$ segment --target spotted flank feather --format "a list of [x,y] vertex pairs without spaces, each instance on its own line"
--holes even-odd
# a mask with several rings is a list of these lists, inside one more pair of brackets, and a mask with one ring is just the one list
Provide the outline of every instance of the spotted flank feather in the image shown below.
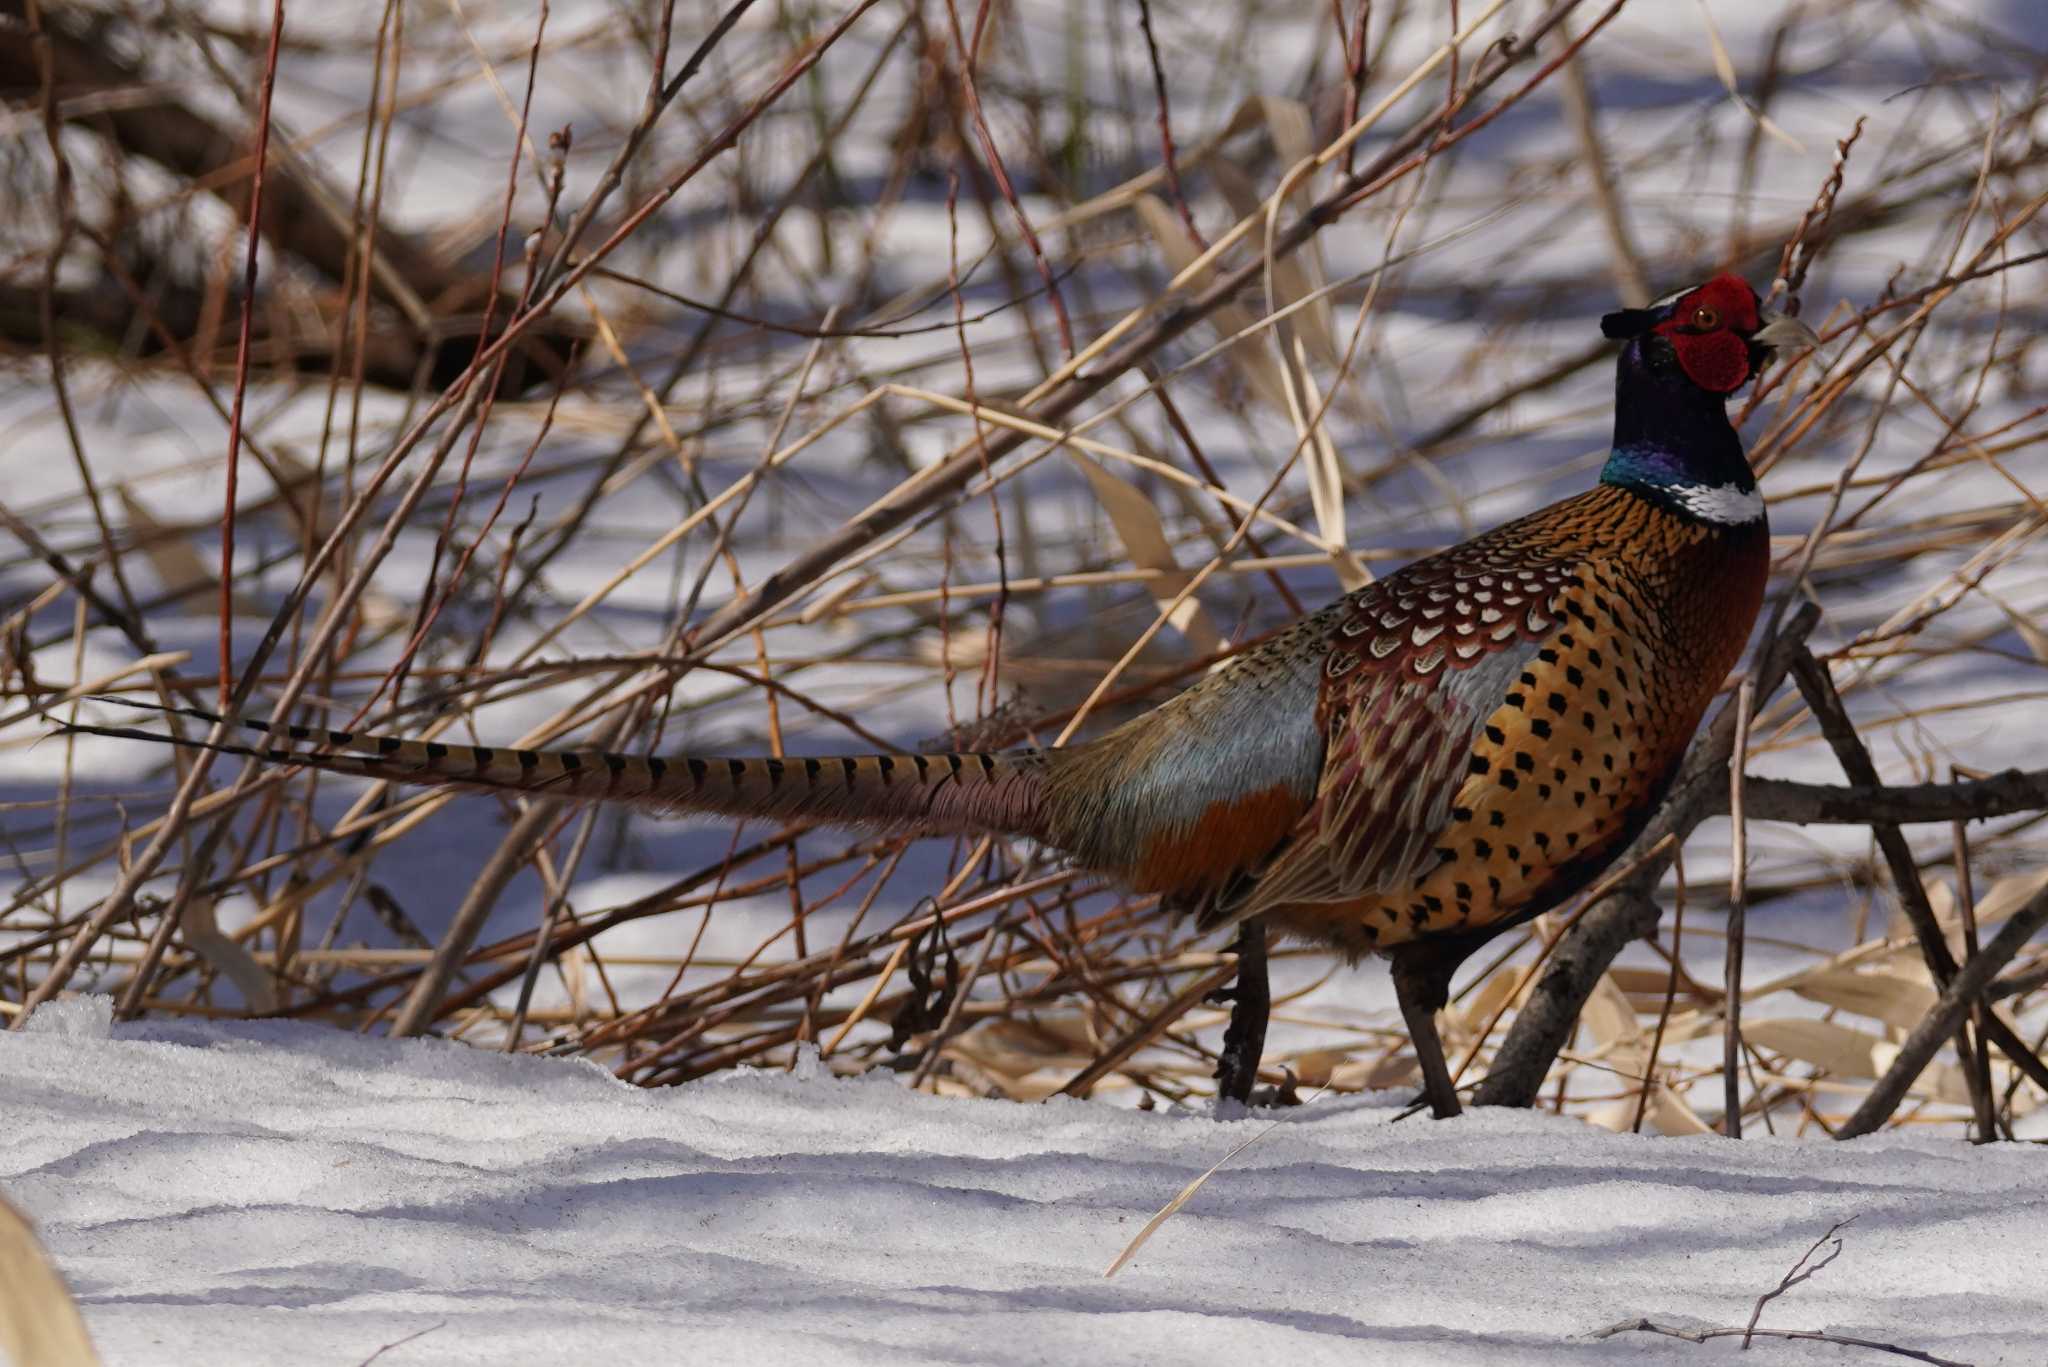
[[1360,954],[1434,934],[1480,930],[1549,906],[1629,837],[1660,796],[1713,693],[1739,654],[1761,593],[1766,562],[1761,530],[1706,527],[1615,486],[1602,486],[1359,590],[1329,641],[1318,713],[1328,744],[1313,798],[1285,842],[1239,898],[1211,910],[1218,923],[1261,914],[1298,934]]

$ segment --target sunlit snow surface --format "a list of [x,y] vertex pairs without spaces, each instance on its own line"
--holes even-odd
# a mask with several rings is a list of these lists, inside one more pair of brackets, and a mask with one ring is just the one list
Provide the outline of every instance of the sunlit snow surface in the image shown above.
[[[106,998],[61,1001],[27,1032],[0,1035],[0,1184],[31,1215],[74,1288],[99,1348],[112,1363],[354,1363],[413,1333],[379,1363],[1202,1363],[1707,1363],[1734,1351],[1633,1334],[1602,1342],[1588,1332],[1635,1315],[1693,1327],[1737,1323],[1818,1236],[1851,1216],[1840,1257],[1766,1310],[1765,1327],[1828,1329],[1982,1364],[2048,1361],[2048,1229],[2040,1195],[2048,1159],[2039,1148],[1888,1135],[1825,1150],[1787,1142],[1630,1138],[1526,1112],[1390,1124],[1392,1098],[1346,1099],[1240,1122],[1073,1102],[1026,1106],[915,1095],[892,1079],[746,1074],[654,1091],[625,1087],[588,1063],[506,1057],[436,1040],[394,1044],[291,1023],[107,1025]],[[1100,1273],[1158,1207],[1239,1141],[1263,1130],[1113,1281]],[[1866,1361],[1842,1347],[1763,1341],[1748,1359],[1759,1364]]]

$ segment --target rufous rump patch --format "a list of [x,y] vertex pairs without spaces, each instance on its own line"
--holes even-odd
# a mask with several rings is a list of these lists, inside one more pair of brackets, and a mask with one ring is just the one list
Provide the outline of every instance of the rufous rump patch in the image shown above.
[[1277,784],[1235,800],[1211,803],[1190,829],[1155,836],[1146,845],[1130,878],[1135,891],[1176,891],[1217,886],[1255,866],[1291,834],[1305,804],[1284,784]]

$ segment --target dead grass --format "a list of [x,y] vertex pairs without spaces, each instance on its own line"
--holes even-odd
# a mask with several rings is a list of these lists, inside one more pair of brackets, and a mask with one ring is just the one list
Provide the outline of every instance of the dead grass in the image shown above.
[[[1819,602],[1818,652],[1889,778],[1948,783],[2003,766],[1996,734],[2042,717],[2040,356],[2043,62],[2002,35],[1874,0],[1786,16],[1762,67],[1604,26],[1620,5],[1462,3],[1460,38],[1434,5],[1339,6],[1314,20],[1256,2],[1219,13],[1151,6],[1159,67],[1133,15],[1021,5],[663,6],[552,13],[394,9],[369,30],[284,34],[224,31],[172,6],[144,68],[67,66],[73,13],[37,41],[39,103],[13,106],[5,173],[28,212],[0,232],[17,431],[0,460],[69,467],[0,497],[17,550],[0,559],[0,755],[62,756],[56,780],[8,783],[0,1013],[70,988],[114,992],[126,1013],[276,1014],[589,1057],[647,1085],[788,1060],[808,1042],[840,1068],[893,1067],[931,1090],[1029,1100],[1073,1090],[1185,1102],[1208,1093],[1232,960],[1138,900],[1000,843],[907,857],[902,844],[796,829],[723,832],[647,890],[609,899],[596,876],[646,860],[646,830],[599,811],[451,798],[190,760],[125,786],[75,764],[76,738],[46,739],[102,692],[492,744],[832,753],[925,742],[1050,743],[1149,703],[1308,604],[1592,475],[1607,353],[1583,327],[1614,298],[1738,268],[1801,304],[1826,341],[1749,400],[1753,454],[1773,503],[1780,603]],[[1876,848],[1787,835],[1753,804],[1738,1090],[1748,1115],[1780,1133],[1838,1129],[1935,1006],[1941,986]],[[1542,1102],[1612,1127],[1720,1128],[1729,999],[1679,963],[1726,925],[1729,831],[1716,822],[1651,852],[1657,877],[1683,848],[1695,880],[1664,883],[1655,957],[1608,968],[1541,1088]],[[1912,887],[1960,962],[2042,891],[2041,800],[1966,826],[1913,826]],[[1407,1086],[1413,1067],[1391,1013],[1360,1012],[1284,949],[1267,1080],[1281,1089]],[[1873,23],[1930,75],[1895,92],[1889,118],[1815,173],[1780,128],[1830,66],[1864,61]],[[1454,1068],[1482,1077],[1579,907],[1537,920],[1468,970],[1442,1025]],[[2048,1101],[2006,1056],[1945,1051],[1888,1122],[1974,1122],[1989,1135]],[[1747,766],[1842,784],[1801,693],[1758,693]],[[175,105],[183,79],[235,145],[173,155],[94,108]],[[2043,954],[2034,947],[1978,1005],[2040,1046]],[[486,128],[494,201],[456,211],[432,170]],[[1605,84],[1728,79],[1753,118],[1708,95],[1602,109]],[[174,403],[185,459],[130,459],[122,415]],[[1318,26],[1306,70],[1271,61],[1260,27]],[[712,931],[721,909],[764,932],[751,954]],[[1797,938],[1763,931],[1772,905],[1798,899]],[[412,891],[442,840],[463,868]],[[274,81],[280,94],[263,156],[248,156]],[[255,163],[270,207],[244,229]],[[1672,165],[1711,190],[1674,197]]]

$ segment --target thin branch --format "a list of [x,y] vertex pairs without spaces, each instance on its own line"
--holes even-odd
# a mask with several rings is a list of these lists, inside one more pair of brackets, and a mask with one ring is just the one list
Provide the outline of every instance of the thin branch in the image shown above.
[[1206,248],[1207,243],[1197,226],[1184,196],[1172,133],[1167,83],[1153,27],[1150,0],[1138,0],[1139,22],[1153,79],[1162,157],[1169,195],[1190,237],[1198,247]]
[[[1742,1347],[1747,1350],[1765,1306],[1792,1287],[1809,1279],[1840,1256],[1844,1243],[1836,1234],[1856,1217],[1851,1216],[1837,1222],[1807,1249],[1781,1279],[1777,1286],[1759,1296],[1746,1326]],[[1817,1262],[1810,1262],[1816,1252],[1831,1240],[1834,1244],[1833,1248]]]
[[1725,949],[1724,1086],[1724,1135],[1739,1140],[1742,1130],[1740,1017],[1746,904],[1747,832],[1741,802],[1755,698],[1755,683],[1747,678],[1738,686],[1729,779],[1731,812],[1730,901]]
[[[1872,831],[1889,868],[1900,907],[1913,928],[1936,987],[1946,987],[1957,970],[1937,918],[1928,899],[1920,871],[1897,824],[1872,823]],[[1855,730],[1829,673],[1804,649],[1793,659],[1792,672],[1798,687],[1848,777],[1860,783],[1877,787],[1880,781],[1873,761]],[[1958,1022],[1954,1040],[1959,1060],[1966,1066],[1973,1053],[1968,1031]],[[1989,1102],[1974,1098],[1980,1107]]]
[[[1979,779],[1891,786],[1861,781],[1846,786],[1813,784],[1760,777],[1748,777],[1743,788],[1745,808],[1750,819],[1796,824],[1889,826],[1986,820],[2048,809],[2048,770],[2014,770]],[[1725,814],[1726,794],[1718,794],[1718,807],[1708,815]]]
[[[1435,139],[1439,130],[1434,117],[1418,121],[1361,171],[1347,177],[1271,241],[1269,249],[1223,272],[1195,296],[1171,296],[1140,328],[1080,366],[1072,364],[1029,396],[1032,419],[1054,424],[1257,282],[1268,262],[1292,255],[1334,220],[1348,201],[1392,175],[1415,151]],[[915,482],[897,489],[743,594],[728,602],[695,630],[693,647],[703,654],[802,591],[852,553],[875,542],[919,513],[953,501],[981,472],[1023,446],[1027,437],[1012,429],[989,438],[985,456],[977,439],[967,439]],[[1495,82],[1580,4],[1582,0],[1557,0],[1512,47],[1483,63],[1468,87],[1474,94]]]
[[2048,921],[2048,890],[2044,890],[2013,916],[1990,942],[1954,975],[1935,1008],[1911,1032],[1883,1077],[1877,1082],[1836,1136],[1845,1140],[1873,1132],[1887,1121],[1941,1045],[1953,1039],[1967,1012],[1978,1002],[1990,981]]
[[243,280],[243,305],[240,311],[235,376],[228,429],[220,539],[221,564],[218,607],[219,701],[225,711],[233,695],[232,603],[242,422],[249,377],[251,338],[257,293],[261,232],[269,156],[271,110],[284,23],[284,0],[274,0],[255,133]]
[[1734,1327],[1694,1330],[1660,1324],[1646,1318],[1622,1321],[1594,1332],[1588,1337],[1603,1339],[1629,1332],[1642,1332],[1680,1339],[1697,1344],[1724,1337],[1755,1336],[1788,1340],[1808,1341],[1866,1348],[1899,1356],[1938,1367],[1973,1367],[1973,1364],[1886,1342],[1845,1335],[1816,1331],[1775,1330]]

